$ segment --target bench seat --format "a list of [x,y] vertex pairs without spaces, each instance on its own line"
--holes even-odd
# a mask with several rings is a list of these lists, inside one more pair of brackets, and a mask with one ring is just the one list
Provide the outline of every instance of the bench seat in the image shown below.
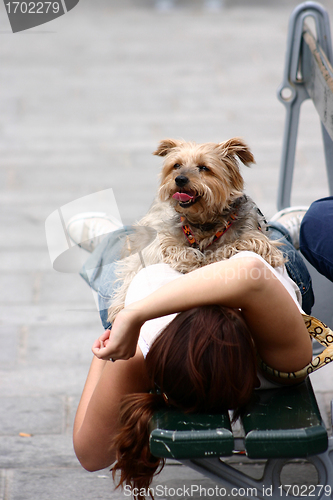
[[[328,436],[320,414],[310,381],[309,379],[296,386],[270,390],[256,391],[250,404],[246,407],[242,420],[245,433],[244,444],[246,455],[250,458],[300,458],[324,452],[328,446]],[[165,458],[184,459],[191,459],[209,457],[224,457],[232,455],[235,448],[235,444],[228,415],[186,414],[171,409],[156,412],[150,423],[150,449],[154,456]]]
[[274,458],[278,457],[299,458],[305,457],[326,451],[328,444],[328,438],[313,391],[310,380],[309,379],[296,386],[282,388],[273,390],[257,391],[254,399],[247,407],[242,420],[245,433],[245,448],[248,458]]
[[185,459],[206,457],[211,456],[230,456],[234,448],[234,441],[228,414],[218,414],[214,415],[206,414],[187,414],[171,409],[169,410],[156,412],[150,422],[150,448],[153,455],[158,457],[165,458]]

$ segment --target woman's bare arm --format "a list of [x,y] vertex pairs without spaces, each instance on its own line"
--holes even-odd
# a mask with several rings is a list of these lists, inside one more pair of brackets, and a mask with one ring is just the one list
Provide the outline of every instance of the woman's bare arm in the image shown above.
[[264,263],[255,257],[248,256],[211,264],[187,274],[165,285],[147,297],[132,304],[119,313],[113,325],[109,341],[106,346],[95,343],[93,349],[94,354],[101,359],[113,358],[118,359],[127,359],[132,356],[137,342],[141,326],[147,320],[199,306],[211,304],[219,304],[229,307],[241,309],[253,336],[258,351],[263,360],[272,367],[282,371],[293,371],[303,368],[311,359],[312,352],[310,339],[298,308],[284,287]]
[[137,392],[148,392],[150,388],[143,356],[139,348],[134,357],[127,361],[119,360],[115,363],[98,359],[94,355],[75,418],[73,434],[74,449],[79,460],[83,467],[90,471],[99,470],[110,466],[115,460],[115,452],[112,446],[112,441],[118,429],[118,422],[120,402],[124,395]]

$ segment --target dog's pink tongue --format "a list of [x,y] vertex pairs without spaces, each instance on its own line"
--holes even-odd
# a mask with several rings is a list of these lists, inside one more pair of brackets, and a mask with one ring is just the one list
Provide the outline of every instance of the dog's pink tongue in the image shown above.
[[185,202],[190,200],[193,199],[193,196],[191,196],[186,193],[176,192],[172,197],[177,200],[180,201]]

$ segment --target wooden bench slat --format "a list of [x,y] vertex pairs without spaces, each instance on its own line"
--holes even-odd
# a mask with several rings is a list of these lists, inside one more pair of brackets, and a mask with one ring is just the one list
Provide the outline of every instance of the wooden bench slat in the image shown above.
[[245,432],[245,446],[247,454],[250,458],[270,458],[289,457],[298,458],[316,454],[326,451],[328,444],[327,433],[320,414],[310,381],[309,379],[296,386],[264,391],[257,391],[253,400],[247,407],[242,420]]
[[[242,420],[245,433],[245,450],[249,458],[300,458],[326,451],[328,444],[328,436],[320,414],[310,381],[308,379],[297,386],[261,391],[256,391],[253,399],[246,408]],[[156,412],[150,423],[150,448],[153,455],[164,458],[187,459],[220,456],[230,456],[234,448],[234,440],[228,415],[186,414],[172,409]]]
[[206,414],[187,414],[174,410],[161,411],[156,412],[150,422],[150,448],[153,455],[159,457],[180,459],[209,457],[214,456],[227,456],[231,455],[234,447],[234,441],[228,414],[218,414],[214,415]]

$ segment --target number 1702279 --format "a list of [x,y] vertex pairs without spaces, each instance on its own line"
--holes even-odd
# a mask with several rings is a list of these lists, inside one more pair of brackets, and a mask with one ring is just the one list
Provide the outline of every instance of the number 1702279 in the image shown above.
[[287,485],[279,486],[278,489],[281,496],[283,495],[283,489],[285,496],[300,497],[304,496],[309,497],[317,497],[321,495],[331,497],[332,491],[332,487],[329,485],[319,485],[321,484],[313,485],[300,485],[294,484],[296,485]]
[[55,1],[56,2],[47,2],[49,1],[41,2],[24,2],[12,1],[14,2],[9,2],[5,4],[7,9],[8,14],[14,14],[18,13],[25,14],[44,14],[51,13],[57,14],[60,9],[60,3]]

